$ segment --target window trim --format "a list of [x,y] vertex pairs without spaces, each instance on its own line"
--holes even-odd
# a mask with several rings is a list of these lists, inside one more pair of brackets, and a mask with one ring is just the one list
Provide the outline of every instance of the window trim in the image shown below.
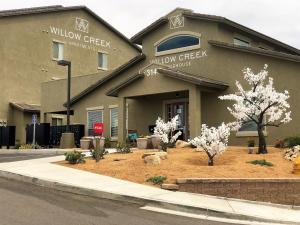
[[89,136],[89,132],[88,134],[89,128],[89,120],[88,113],[94,111],[102,111],[102,123],[104,123],[104,107],[102,106],[103,107],[99,106],[101,107],[97,106],[99,107],[94,107],[86,108],[86,136]]
[[53,61],[57,61],[61,60],[63,59],[56,58],[53,57],[54,53],[53,55],[54,52],[53,51],[53,46],[54,42],[58,43],[63,45],[63,58],[64,60],[64,54],[65,46],[65,42],[55,39],[52,39],[52,44],[51,48],[52,46],[51,57]]
[[[108,59],[109,53],[105,51],[98,51],[97,54],[97,69],[100,70],[107,71],[108,69]],[[106,54],[107,56],[107,67],[106,68],[104,67],[99,67],[99,53]]]
[[[155,56],[159,56],[171,54],[178,53],[201,48],[201,34],[199,33],[187,31],[178,31],[180,32],[175,32],[169,35],[167,35],[162,38],[156,42],[154,44],[154,48]],[[157,49],[158,45],[159,45],[165,41],[178,36],[190,36],[195,37],[199,39],[199,44],[197,45],[190,46],[186,47],[183,47],[175,49],[166,50],[161,52],[157,52]]]
[[[110,126],[110,136],[111,140],[114,140],[112,141],[117,140],[118,140],[118,133],[117,136],[112,136],[112,134],[111,130],[112,126],[111,127],[112,123],[112,111],[113,109],[117,109],[118,111],[118,106],[113,106],[115,107],[110,106],[112,107],[109,107],[110,117],[109,128]],[[119,115],[119,110],[118,113]]]

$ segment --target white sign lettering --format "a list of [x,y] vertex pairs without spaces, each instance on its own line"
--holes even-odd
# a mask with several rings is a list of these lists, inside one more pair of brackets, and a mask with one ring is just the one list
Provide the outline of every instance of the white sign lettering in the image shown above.
[[194,60],[200,59],[207,56],[207,54],[206,50],[199,50],[201,51],[196,51],[185,53],[174,55],[170,56],[158,57],[154,59],[150,60],[150,63],[156,64],[167,65],[171,67],[172,68],[186,67],[191,66],[191,62]]
[[88,44],[92,44],[96,46],[102,46],[100,47],[110,48],[111,46],[110,41],[105,40],[87,35],[83,35],[80,33],[75,32],[65,29],[52,26],[50,26],[50,30],[51,34],[53,34],[62,37],[74,40],[81,41]]

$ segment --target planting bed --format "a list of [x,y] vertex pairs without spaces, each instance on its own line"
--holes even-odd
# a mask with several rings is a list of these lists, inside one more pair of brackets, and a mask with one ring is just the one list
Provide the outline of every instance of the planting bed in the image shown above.
[[[168,152],[168,159],[162,160],[160,165],[146,165],[142,159],[143,152],[149,152],[149,150],[137,150],[132,153],[126,154],[114,154],[106,155],[104,159],[97,163],[92,158],[87,158],[84,164],[71,165],[64,162],[58,162],[62,165],[78,169],[84,170],[134,182],[150,185],[153,185],[145,180],[154,176],[167,176],[165,183],[176,183],[176,178],[300,178],[299,175],[292,174],[293,167],[293,163],[282,158],[284,150],[268,147],[269,153],[265,155],[249,154],[246,147],[229,147],[227,151],[221,155],[215,157],[215,166],[207,166],[207,155],[203,152],[198,152],[193,149],[170,149]],[[248,161],[256,160],[259,159],[264,159],[271,163],[275,166],[270,167],[250,164]],[[117,159],[120,161],[115,161]]]

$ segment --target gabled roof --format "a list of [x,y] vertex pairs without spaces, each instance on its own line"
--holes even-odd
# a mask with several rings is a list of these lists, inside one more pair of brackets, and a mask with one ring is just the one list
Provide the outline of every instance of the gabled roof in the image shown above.
[[40,113],[41,106],[37,104],[20,103],[14,102],[10,102],[10,105],[15,108],[23,112],[38,113]]
[[[176,70],[161,68],[160,68],[156,71],[165,76],[166,76],[181,80],[186,82],[194,84],[214,90],[212,91],[224,90],[230,86],[227,83],[211,79],[205,77],[192,74]],[[106,95],[114,97],[117,97],[120,90],[128,86],[132,83],[141,78],[144,78],[145,76],[144,74],[138,73],[119,83],[108,91]]]
[[[92,92],[96,89],[112,79],[121,73],[125,71],[132,66],[145,59],[147,57],[143,54],[141,54],[133,58],[126,63],[122,65],[116,69],[111,73],[98,81],[94,84],[90,86],[71,99],[71,105],[77,102],[86,95]],[[65,102],[64,107],[66,104]]]
[[300,62],[300,56],[276,51],[263,49],[254,47],[242,46],[240,46],[228,43],[212,40],[207,41],[212,45],[218,47],[230,49],[239,51],[251,53],[276,58],[280,59],[285,60],[296,62]]
[[[277,40],[261,33],[249,28],[230,20],[224,17],[212,15],[202,14],[192,12],[192,10],[184,10],[182,14],[185,18],[201,20],[216,22],[216,23],[223,24],[228,26],[239,30],[266,41],[271,43],[277,46],[279,46],[292,52],[300,55],[300,50],[284,43]],[[143,38],[154,30],[159,28],[161,25],[165,24],[169,21],[168,20],[167,16],[160,18],[144,29],[136,34],[131,38],[131,41],[137,44],[142,44],[142,42]]]
[[39,7],[27,8],[17,9],[0,11],[0,19],[5,17],[20,16],[36,14],[48,13],[55,12],[59,12],[77,10],[83,10],[89,14],[94,18],[101,23],[118,36],[133,47],[140,52],[141,52],[141,48],[131,42],[130,40],[117,30],[104,20],[91,10],[85,6],[74,6],[64,7],[61,5],[54,5],[52,6]]
[[177,70],[173,70],[168,68],[160,68],[156,71],[167,76],[175,78],[181,80],[191,83],[201,86],[211,88],[220,90],[224,90],[230,86],[225,82],[220,81],[212,79],[206,77],[185,72]]

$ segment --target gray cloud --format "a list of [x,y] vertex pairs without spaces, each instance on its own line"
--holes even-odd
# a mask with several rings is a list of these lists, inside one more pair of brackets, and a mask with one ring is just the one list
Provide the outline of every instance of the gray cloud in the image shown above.
[[127,36],[130,37],[160,17],[177,7],[188,8],[200,13],[210,14],[222,16],[249,27],[297,48],[300,48],[300,28],[299,24],[300,18],[300,0],[206,0],[139,0],[50,0],[39,1],[31,0],[24,1],[20,0],[10,0],[1,2],[0,10],[28,7],[61,4],[65,6],[74,5],[86,5],[101,17]]

